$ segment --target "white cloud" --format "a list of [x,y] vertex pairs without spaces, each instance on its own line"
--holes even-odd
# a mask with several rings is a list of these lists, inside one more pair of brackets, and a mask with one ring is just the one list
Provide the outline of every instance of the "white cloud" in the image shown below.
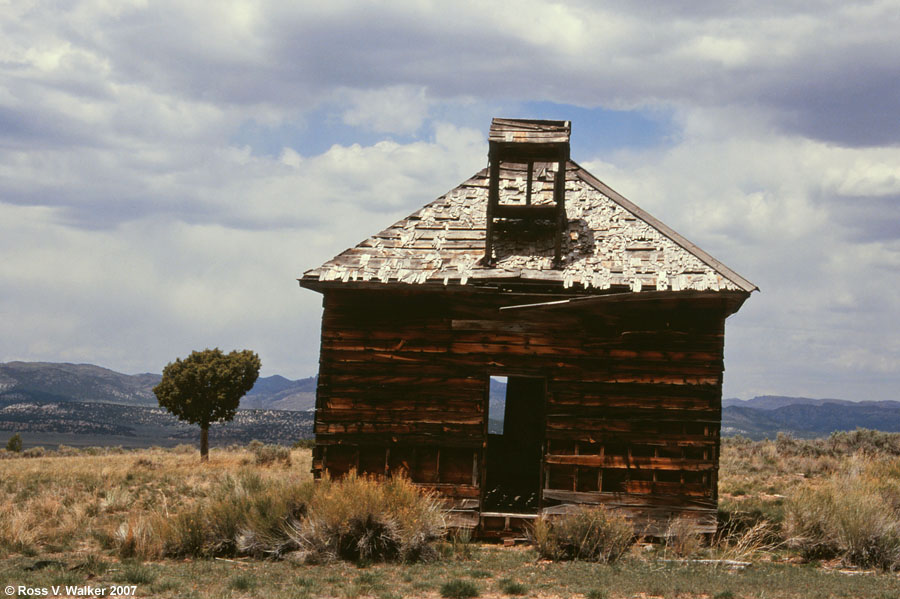
[[[42,1],[7,3],[0,19],[0,284],[8,292],[0,296],[0,358],[86,360],[129,371],[159,368],[174,356],[205,345],[250,346],[262,352],[265,369],[295,376],[312,374],[316,364],[319,297],[296,287],[294,277],[436,197],[485,165],[487,119],[472,126],[465,116],[513,103],[554,101],[583,107],[660,108],[673,115],[677,135],[654,148],[575,158],[613,186],[763,288],[729,324],[727,391],[745,396],[758,392],[889,398],[894,393],[899,349],[888,333],[900,305],[888,290],[900,287],[900,121],[896,117],[900,70],[895,39],[900,17],[894,2],[760,3],[633,4],[625,8],[595,2],[457,3],[450,8],[416,1],[390,4],[258,2],[196,3],[78,1],[64,6]],[[231,142],[243,123],[254,122],[276,131],[325,114],[343,124],[345,137],[312,152],[285,135],[271,154]]]
[[[2,359],[49,359],[96,362],[126,371],[157,369],[176,356],[204,346],[251,347],[261,353],[266,371],[304,377],[314,371],[320,297],[297,286],[296,277],[372,233],[372,227],[384,227],[436,197],[478,168],[471,159],[480,162],[481,133],[438,124],[434,141],[405,145],[385,141],[372,146],[333,147],[320,156],[303,157],[287,147],[280,158],[259,157],[237,148],[221,149],[205,160],[180,171],[172,167],[141,172],[118,167],[132,159],[104,153],[104,175],[119,171],[124,180],[154,189],[165,201],[148,200],[147,206],[125,218],[110,218],[102,230],[91,227],[95,198],[82,198],[62,207],[1,204],[0,287],[17,290],[3,301]],[[120,198],[100,198],[107,210],[117,210]],[[69,170],[67,183],[78,184],[74,170]]]
[[344,123],[382,133],[413,134],[421,127],[428,114],[428,104],[425,87],[421,86],[392,86],[387,88],[372,90],[351,90],[349,93],[351,105],[343,114]]
[[[728,320],[728,370],[726,374],[726,395],[786,394],[857,399],[890,399],[894,392],[874,383],[872,378],[899,374],[900,348],[887,324],[900,312],[900,298],[884,290],[900,288],[900,225],[892,218],[893,233],[884,231],[887,206],[900,213],[890,166],[900,159],[897,148],[847,148],[742,124],[728,137],[715,127],[686,127],[682,141],[673,147],[621,154],[585,164],[600,178],[761,287],[761,293],[752,296],[740,313]],[[883,219],[865,220],[860,204],[894,193],[880,208]],[[702,119],[702,113],[688,119]]]

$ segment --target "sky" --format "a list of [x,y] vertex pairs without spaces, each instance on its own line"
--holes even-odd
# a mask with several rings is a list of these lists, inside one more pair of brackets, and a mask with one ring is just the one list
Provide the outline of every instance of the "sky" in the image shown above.
[[404,0],[395,2],[0,0],[0,360],[94,363],[125,373],[158,372],[169,362],[204,347],[256,350],[265,376],[309,377],[317,372],[321,295],[297,286],[299,275],[435,199],[485,166],[491,116],[572,120],[572,157],[593,174],[761,288],[726,324],[725,398],[771,394],[868,400],[900,400],[900,46],[900,2],[763,0],[726,2],[439,2]]

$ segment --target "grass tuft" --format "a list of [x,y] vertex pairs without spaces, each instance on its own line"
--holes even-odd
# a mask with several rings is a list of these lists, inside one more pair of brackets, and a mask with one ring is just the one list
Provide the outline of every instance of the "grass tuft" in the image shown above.
[[234,576],[229,580],[228,587],[233,590],[240,591],[248,591],[253,589],[257,586],[258,582],[256,578],[253,574],[245,573],[241,573]]
[[703,545],[703,540],[700,534],[695,531],[695,520],[684,517],[679,517],[671,520],[667,528],[664,539],[667,550],[671,551],[680,558],[684,558],[692,556],[700,552]]
[[467,580],[455,579],[441,585],[440,592],[441,596],[448,599],[459,599],[472,598],[480,596],[480,591],[476,584]]
[[255,440],[248,443],[248,448],[254,456],[254,461],[257,466],[270,466],[280,462],[283,466],[287,467],[291,465],[292,461],[290,448],[275,444],[264,444]]
[[425,494],[406,478],[396,477],[382,481],[352,473],[339,481],[321,480],[310,500],[308,514],[293,526],[292,535],[298,546],[307,553],[307,560],[314,562],[324,562],[336,559],[343,559],[355,562],[388,561],[401,561],[408,562],[426,560],[436,557],[435,542],[445,534],[445,524],[443,510],[435,497]]
[[528,592],[528,588],[523,584],[508,578],[504,578],[499,581],[500,590],[507,595],[518,596],[524,595]]
[[138,563],[127,563],[122,570],[120,575],[116,577],[118,581],[130,584],[143,585],[152,584],[157,579],[157,572],[153,567]]
[[578,560],[600,562],[612,562],[618,560],[634,542],[634,529],[626,518],[617,512],[597,506],[583,508],[573,513],[559,516],[539,518],[535,523],[531,533],[533,544],[542,557],[553,560]]

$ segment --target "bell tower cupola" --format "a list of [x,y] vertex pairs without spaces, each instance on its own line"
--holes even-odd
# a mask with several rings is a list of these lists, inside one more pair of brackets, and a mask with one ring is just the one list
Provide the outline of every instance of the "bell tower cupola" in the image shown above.
[[[494,261],[494,239],[498,232],[498,224],[504,220],[518,221],[526,228],[537,228],[541,222],[553,232],[554,252],[553,268],[560,268],[562,261],[562,242],[567,226],[565,203],[565,191],[566,165],[570,156],[570,121],[511,119],[493,118],[489,134],[489,188],[486,221],[485,253],[482,262],[490,267]],[[500,189],[501,169],[511,168],[524,174],[525,183],[524,200],[517,194],[516,201],[508,201],[502,198]],[[552,178],[552,200],[536,202],[533,197],[534,184],[538,175],[541,179]]]

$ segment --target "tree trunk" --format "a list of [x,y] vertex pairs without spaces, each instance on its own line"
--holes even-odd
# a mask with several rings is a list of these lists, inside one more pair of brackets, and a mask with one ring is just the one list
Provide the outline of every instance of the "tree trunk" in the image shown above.
[[201,461],[204,462],[208,461],[208,425],[201,425],[201,436],[200,445]]

